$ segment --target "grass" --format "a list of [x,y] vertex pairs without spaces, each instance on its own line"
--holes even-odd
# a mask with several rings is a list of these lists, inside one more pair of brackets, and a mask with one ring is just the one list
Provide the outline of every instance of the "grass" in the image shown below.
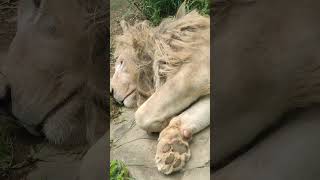
[[[128,0],[130,4],[131,4],[137,7],[146,17],[153,25],[158,25],[161,21],[164,18],[175,15],[178,9],[183,2],[183,0],[140,0],[139,3],[137,1],[133,0]],[[189,12],[195,9],[197,9],[200,14],[209,14],[210,11],[209,0],[186,0],[186,11]]]
[[130,176],[129,172],[126,166],[123,161],[117,160],[112,160],[110,166],[110,180],[136,180]]
[[2,173],[7,171],[10,166],[12,165],[13,157],[12,152],[13,154],[13,149],[12,140],[10,136],[10,129],[9,125],[0,124],[0,133],[1,131],[0,138],[0,178],[3,174]]

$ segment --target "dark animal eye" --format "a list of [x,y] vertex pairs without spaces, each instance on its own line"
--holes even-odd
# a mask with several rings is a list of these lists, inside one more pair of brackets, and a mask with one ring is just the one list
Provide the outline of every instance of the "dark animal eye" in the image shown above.
[[121,66],[123,63],[122,59],[120,62]]
[[39,8],[41,4],[41,0],[33,0],[34,4],[36,8]]

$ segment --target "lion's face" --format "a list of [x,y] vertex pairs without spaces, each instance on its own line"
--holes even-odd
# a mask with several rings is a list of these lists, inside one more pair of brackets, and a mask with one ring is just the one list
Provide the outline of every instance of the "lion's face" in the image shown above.
[[[140,106],[146,99],[150,94],[149,90],[153,90],[149,86],[153,86],[152,82],[153,76],[149,66],[151,61],[151,58],[149,54],[145,52],[144,48],[146,45],[146,37],[149,37],[149,31],[146,31],[149,27],[147,22],[138,23],[132,26],[130,26],[126,21],[121,21],[120,23],[123,33],[115,38],[116,44],[114,53],[114,57],[116,58],[115,68],[115,72],[111,80],[111,91],[116,101],[128,107]],[[138,38],[137,34],[145,36],[143,38]],[[150,46],[146,46],[149,48],[150,50]]]
[[127,107],[132,107],[136,106],[137,103],[136,98],[136,89],[137,69],[136,65],[134,62],[133,58],[135,58],[134,51],[127,47],[117,58],[115,65],[115,72],[111,80],[111,90],[113,94],[113,96],[118,103],[122,104]]

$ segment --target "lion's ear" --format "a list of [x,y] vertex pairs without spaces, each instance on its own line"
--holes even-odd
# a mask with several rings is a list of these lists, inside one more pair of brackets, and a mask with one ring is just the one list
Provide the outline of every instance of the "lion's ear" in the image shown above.
[[135,39],[132,40],[133,45],[132,43],[134,49],[139,52],[142,50],[142,46],[143,46],[139,40]]
[[178,19],[184,16],[185,14],[186,16],[186,2],[185,1],[180,5],[179,9],[178,9],[175,17],[177,18],[175,19]]
[[122,27],[123,32],[125,32],[129,29],[129,25],[125,20],[121,20],[120,23],[121,29]]

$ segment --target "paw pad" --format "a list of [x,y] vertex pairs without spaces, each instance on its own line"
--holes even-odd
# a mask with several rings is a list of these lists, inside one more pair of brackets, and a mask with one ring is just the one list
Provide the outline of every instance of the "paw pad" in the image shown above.
[[173,172],[181,170],[185,165],[190,158],[191,155],[189,146],[188,142],[183,139],[178,128],[173,128],[167,127],[167,128],[163,130],[166,135],[164,136],[160,136],[158,145],[157,146],[157,151],[156,156],[155,158],[157,167],[159,171],[165,174],[170,174]]

